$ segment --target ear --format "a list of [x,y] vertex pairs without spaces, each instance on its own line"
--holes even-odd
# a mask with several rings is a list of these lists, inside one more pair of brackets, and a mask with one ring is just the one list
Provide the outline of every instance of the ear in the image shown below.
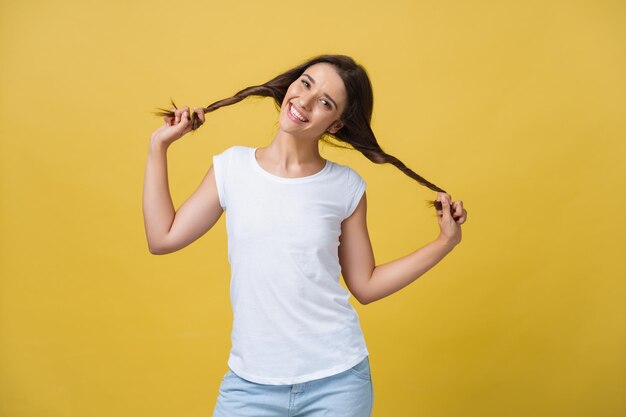
[[338,121],[335,123],[328,129],[327,130],[329,133],[334,134],[341,129],[344,125],[341,121]]

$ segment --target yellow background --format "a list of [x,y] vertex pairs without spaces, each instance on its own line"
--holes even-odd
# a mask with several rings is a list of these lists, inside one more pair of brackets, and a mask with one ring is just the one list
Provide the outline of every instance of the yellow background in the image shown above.
[[[158,257],[148,252],[141,209],[143,180],[149,136],[163,121],[150,113],[173,98],[178,106],[205,106],[250,85],[259,84],[319,53],[349,54],[367,68],[375,90],[373,128],[383,149],[463,202],[469,213],[461,244],[439,264],[402,291],[364,307],[354,300],[370,351],[374,393],[374,416],[622,416],[626,415],[625,276],[624,243],[626,7],[623,1],[470,1],[300,2],[30,1],[0,3],[0,274],[0,413],[1,417],[112,416],[211,416],[230,347],[229,271],[224,216],[209,233],[180,252]],[[323,157],[354,167],[367,182],[369,229],[378,265],[400,257],[430,242],[439,233],[435,213],[423,203],[437,196],[390,165],[375,165],[357,152],[323,147]],[[271,99],[251,99],[209,114],[201,130],[176,142],[169,152],[170,189],[177,208],[201,182],[213,155],[233,145],[264,146],[274,137],[278,118]]]

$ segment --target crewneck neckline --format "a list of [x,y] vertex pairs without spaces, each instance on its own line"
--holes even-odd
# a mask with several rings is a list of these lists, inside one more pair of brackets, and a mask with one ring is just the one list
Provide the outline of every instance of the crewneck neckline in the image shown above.
[[325,174],[329,170],[331,166],[331,162],[327,159],[323,168],[319,171],[311,175],[302,177],[283,177],[275,175],[267,171],[261,167],[256,158],[256,150],[259,148],[254,148],[250,147],[250,157],[254,166],[256,170],[264,176],[270,179],[278,182],[287,183],[298,183],[307,182],[312,180]]

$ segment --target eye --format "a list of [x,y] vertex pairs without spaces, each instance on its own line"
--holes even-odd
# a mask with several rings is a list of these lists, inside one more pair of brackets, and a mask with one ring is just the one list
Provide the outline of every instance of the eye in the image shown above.
[[[323,103],[327,108],[331,109],[332,107],[326,100],[322,100]],[[301,82],[308,88],[310,85],[307,80],[302,79]]]

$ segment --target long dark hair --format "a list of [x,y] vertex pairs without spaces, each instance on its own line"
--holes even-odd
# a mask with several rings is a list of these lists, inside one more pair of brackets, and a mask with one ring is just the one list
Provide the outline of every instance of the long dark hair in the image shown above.
[[[219,108],[237,103],[250,96],[273,97],[279,112],[289,86],[300,77],[307,68],[317,63],[328,63],[333,65],[344,83],[347,93],[347,105],[340,119],[343,123],[343,127],[333,134],[326,132],[320,139],[332,146],[345,148],[348,146],[341,146],[341,142],[348,144],[371,161],[378,164],[391,163],[407,175],[426,187],[434,191],[446,193],[446,191],[428,181],[416,173],[395,157],[384,152],[378,143],[370,126],[373,108],[373,93],[370,81],[365,69],[350,57],[345,55],[319,55],[281,74],[261,85],[251,86],[237,92],[231,97],[217,101],[204,108],[205,113],[211,112]],[[193,132],[203,123],[196,113],[191,112],[191,125]],[[174,111],[159,108],[160,112],[153,112],[158,116],[174,117]],[[439,201],[427,200],[427,205],[441,210],[442,206]],[[337,139],[339,144],[332,142],[329,138]],[[177,108],[173,101],[172,105]]]

